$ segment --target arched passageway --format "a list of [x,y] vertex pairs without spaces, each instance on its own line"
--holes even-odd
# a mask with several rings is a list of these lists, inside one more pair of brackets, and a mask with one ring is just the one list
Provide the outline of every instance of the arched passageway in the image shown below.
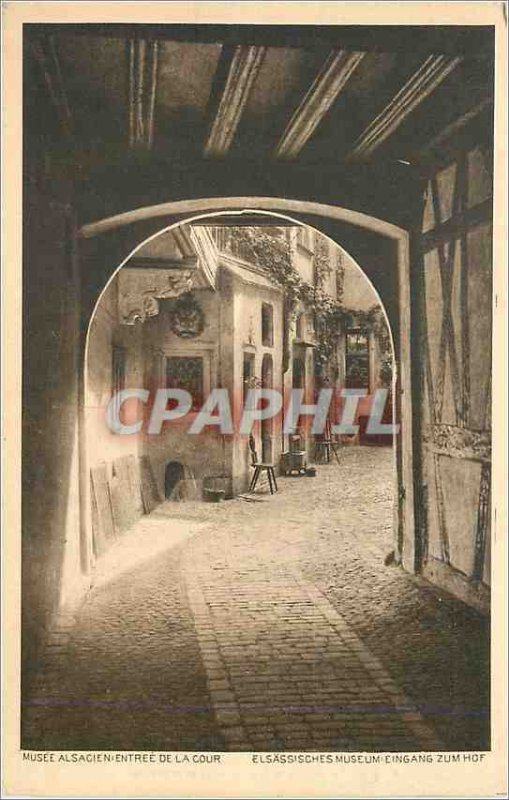
[[[367,259],[368,265],[367,273],[388,299],[389,306],[387,310],[393,333],[396,337],[395,364],[400,365],[401,359],[408,360],[409,350],[405,341],[400,342],[400,310],[404,318],[408,311],[405,299],[404,276],[407,262],[405,234],[393,226],[374,221],[372,233],[360,226],[371,225],[368,217],[329,207],[321,207],[317,205],[268,200],[261,203],[250,198],[254,209],[249,212],[243,210],[242,215],[251,214],[251,220],[262,221],[276,218],[273,211],[262,212],[258,207],[264,204],[269,207],[295,208],[298,212],[309,211],[323,215],[314,218],[315,223],[320,222],[322,230],[327,231],[327,219],[339,218],[348,231],[355,250],[357,246],[354,234],[356,226],[359,233],[363,230],[367,237],[374,235],[382,242],[381,231],[387,228],[386,242],[398,243],[396,247],[390,246],[385,252],[382,246],[378,247],[379,263],[375,265],[370,255]],[[412,492],[411,449],[408,445],[411,431],[411,391],[398,392],[394,395],[396,399],[395,414],[405,421],[402,434],[406,441],[406,448],[400,437],[397,441],[398,451],[397,463],[400,484],[405,483],[405,492],[400,492],[401,501],[396,513],[398,533],[396,539],[396,548],[409,568],[413,568],[414,548]],[[96,273],[98,264],[104,263],[104,253],[119,252],[111,237],[103,242],[103,255],[98,258],[96,233],[101,241],[103,228],[99,225],[96,232],[94,226],[84,228],[83,259],[93,267],[92,256]],[[227,213],[226,220],[240,220],[237,207],[232,218],[232,212],[211,212],[194,218],[194,224],[202,225],[202,220],[214,223]],[[218,202],[205,200],[188,204],[190,208],[217,207]],[[408,364],[405,369],[395,370],[403,382],[409,383],[410,369]],[[125,234],[123,218],[119,223],[123,233],[119,242],[124,243],[131,240]],[[286,226],[294,219],[283,214],[277,215]],[[162,209],[154,210],[155,221],[162,217]],[[304,351],[297,349],[295,356],[299,363]],[[142,210],[141,216],[143,224],[150,215]],[[137,214],[133,214],[131,225],[135,230]],[[247,350],[244,355],[247,364],[252,355]],[[223,205],[233,205],[234,200],[222,200]],[[133,252],[136,259],[136,252],[144,244],[139,244]],[[402,293],[396,304],[394,299],[398,292]],[[310,362],[308,372],[313,373],[314,367]],[[164,486],[160,484],[160,494],[164,496]],[[180,209],[184,204],[172,204]],[[223,471],[218,466],[218,476]],[[149,238],[154,242],[155,233]],[[111,222],[107,227],[115,229]],[[170,208],[165,207],[163,211],[168,212]],[[402,546],[406,535],[406,544]],[[295,223],[300,223],[297,216]]]
[[[143,243],[110,279],[95,308],[88,335],[85,377],[86,413],[88,459],[92,496],[101,494],[107,473],[124,471],[122,512],[136,493],[138,514],[168,496],[167,465],[174,455],[192,479],[198,478],[198,495],[202,484],[231,496],[245,490],[250,478],[243,437],[234,432],[231,438],[207,435],[204,430],[187,437],[184,428],[163,424],[158,436],[150,435],[156,390],[183,386],[191,396],[191,413],[197,413],[210,391],[218,386],[244,401],[253,388],[279,392],[282,410],[263,417],[256,436],[261,460],[278,465],[299,438],[299,448],[307,453],[302,465],[314,458],[316,433],[311,431],[312,418],[305,413],[300,416],[298,435],[290,442],[284,419],[292,393],[301,388],[303,404],[316,403],[322,391],[332,393],[326,418],[325,440],[331,440],[331,426],[340,427],[343,405],[342,390],[360,394],[352,425],[362,428],[363,442],[373,397],[386,386],[381,415],[390,407],[398,371],[389,323],[378,296],[353,260],[325,236],[282,215],[260,214],[251,218],[266,227],[239,225],[224,213],[161,231]],[[144,386],[149,395],[144,400],[140,436],[111,436],[104,428],[104,418],[96,413],[110,390],[107,364],[116,366],[111,386],[115,390]],[[88,518],[89,551],[96,552],[95,540],[105,538],[100,528],[116,528],[115,490],[110,486],[111,518],[104,522],[100,517],[106,508]],[[400,507],[395,506],[393,548],[400,560],[403,522]],[[140,400],[124,405],[123,416],[140,414]],[[354,381],[354,371],[363,364],[363,384]],[[333,438],[348,442],[359,440],[340,433]],[[382,359],[389,363],[389,373],[383,377]],[[392,444],[393,434],[384,434],[379,439]],[[361,338],[365,343],[365,352],[357,349]],[[392,419],[385,414],[385,426],[398,420]],[[266,253],[274,251],[274,267]],[[233,408],[234,425],[241,421]],[[197,259],[194,274],[188,264]]]
[[[354,458],[355,448],[344,448],[339,466],[332,462],[327,478],[321,483],[303,478],[304,484],[290,480],[276,495],[271,515],[262,514],[257,502],[244,504],[239,518],[233,513],[234,505],[224,503],[220,526],[208,503],[193,511],[194,523],[183,522],[175,505],[163,511],[157,504],[166,494],[166,467],[168,456],[187,467],[180,443],[170,451],[164,446],[158,457],[163,467],[161,476],[151,467],[147,443],[141,438],[139,444],[139,485],[141,507],[155,510],[154,551],[143,538],[144,558],[137,571],[139,582],[137,592],[132,597],[132,630],[143,628],[144,609],[154,585],[167,580],[167,531],[184,524],[185,536],[204,525],[204,536],[194,536],[179,567],[184,577],[184,593],[175,601],[183,613],[203,622],[206,608],[212,609],[203,629],[198,625],[198,643],[215,631],[209,649],[200,647],[201,658],[194,657],[197,685],[208,683],[214,718],[191,724],[191,739],[206,735],[210,749],[248,747],[266,748],[303,746],[307,749],[320,740],[316,704],[321,701],[311,685],[304,686],[298,671],[289,678],[288,663],[322,664],[315,680],[332,696],[339,691],[339,676],[364,674],[361,689],[363,700],[370,709],[381,704],[392,708],[391,692],[411,703],[404,693],[405,675],[416,677],[417,664],[402,642],[401,685],[394,685],[378,659],[382,655],[381,640],[374,638],[374,652],[366,651],[357,633],[362,618],[374,612],[372,600],[373,580],[378,584],[378,600],[397,603],[398,584],[383,563],[391,548],[398,554],[404,522],[404,506],[397,502],[395,529],[391,495],[394,489],[390,451],[368,448],[360,450],[360,458]],[[191,343],[207,329],[200,315],[208,309],[202,297],[195,305],[186,299],[186,313],[182,312],[180,298],[188,298],[189,288],[185,281],[173,297],[162,297],[139,307],[139,286],[135,286],[135,306],[122,306],[128,338],[151,375],[168,376],[168,369],[187,371],[191,400],[203,398],[206,388],[210,390],[214,356],[205,346],[197,373],[196,354],[187,337],[192,330]],[[417,725],[398,716],[390,716],[382,736],[384,749],[436,749],[442,745],[432,725],[428,728],[417,715]],[[276,372],[267,352],[260,359],[250,338],[251,321],[248,314],[240,314],[246,325],[241,337],[232,336],[232,346],[240,341],[251,366],[246,372],[246,358],[237,360],[239,374],[261,384],[275,383]],[[307,343],[313,319],[304,312],[295,326],[296,352],[289,350],[288,364],[301,364],[289,386],[306,390],[316,371]],[[380,748],[381,744],[363,736],[362,716],[354,715],[352,726],[346,737],[331,723],[321,745],[329,748]],[[107,636],[109,621],[105,618],[97,625],[102,599],[109,604],[117,584],[111,583],[96,591],[82,614],[89,614],[88,623],[80,612],[85,638]],[[185,332],[185,343],[175,349],[155,348],[157,359],[145,360],[146,335],[135,341],[137,334],[162,324],[165,330]],[[263,352],[277,329],[273,289],[267,286],[258,318]],[[214,480],[225,481],[227,454],[224,439],[217,442]],[[262,714],[254,699],[264,681],[275,684],[279,698],[271,694],[271,710],[266,721],[267,698],[262,699]],[[119,456],[124,470],[116,468],[130,494],[136,483],[126,453]],[[150,717],[142,714],[131,732],[130,746],[140,746]],[[324,601],[313,586],[319,576],[342,588]],[[105,670],[109,683],[123,666],[113,648],[106,659]],[[120,365],[125,342],[111,337],[117,376],[126,375]],[[255,688],[243,678],[245,662],[260,662]],[[210,452],[197,437],[192,449],[196,463],[209,461]],[[365,347],[355,351],[353,375],[370,374],[370,361],[359,370]],[[405,342],[395,348],[397,375],[404,375]],[[381,515],[375,530],[384,530],[383,537],[373,537],[371,503]],[[272,610],[247,617],[241,609],[264,608],[269,597]],[[322,617],[328,622],[312,635],[315,643],[309,649],[309,632]],[[399,440],[397,461],[400,485],[403,473],[403,450]],[[125,292],[116,290],[116,301],[132,300],[127,282]],[[224,702],[236,704],[232,715],[222,716],[221,707]],[[122,726],[120,710],[111,723],[116,737]],[[352,647],[345,648],[337,626],[348,633]],[[182,689],[178,673],[170,691],[178,696]],[[130,274],[134,261],[123,264],[117,276]],[[320,638],[333,653],[331,661],[325,661]],[[37,722],[28,724],[26,737],[37,736]],[[154,557],[161,567],[156,576],[148,567]],[[286,715],[289,698],[301,711]],[[71,652],[67,664],[70,674],[77,678]],[[111,280],[101,299],[111,302]],[[140,687],[134,678],[129,689],[135,697]],[[359,597],[369,589],[361,604],[361,618],[357,617]],[[145,370],[138,365],[133,372],[145,380]],[[164,616],[175,610],[163,604],[159,611]],[[162,745],[174,746],[166,731]],[[140,315],[147,319],[141,326],[132,325]],[[155,637],[155,654],[165,642]],[[338,569],[350,576],[344,582],[338,578]],[[143,420],[138,407],[134,407],[134,418]],[[356,343],[366,344],[355,328]],[[353,700],[346,685],[342,685],[350,704]],[[167,317],[161,310],[167,304],[171,312]],[[273,305],[272,327],[267,309]],[[118,746],[128,744],[122,733]],[[250,575],[248,586],[239,576]],[[88,358],[93,354],[89,335]],[[385,689],[379,686],[380,674],[385,682]],[[405,258],[400,259],[399,268],[404,270]],[[239,453],[231,452],[233,465]],[[377,476],[374,481],[366,480],[367,475]],[[58,742],[58,724],[53,729]],[[295,607],[302,613],[293,618]],[[264,638],[263,630],[273,632]],[[92,725],[89,736],[96,736]],[[345,351],[345,370],[349,354]],[[396,317],[396,329],[402,328]],[[122,488],[121,483],[109,495]]]
[[[401,571],[381,566],[370,514],[361,514],[349,528],[360,486],[366,503],[381,507],[382,481],[362,483],[367,470],[377,474],[377,464],[348,460],[353,452],[381,456],[389,451],[345,448],[340,499],[337,503],[336,463],[322,468],[332,480],[290,479],[271,500],[272,515],[264,515],[264,498],[244,502],[242,527],[233,516],[214,533],[214,521],[238,502],[209,504],[179,526],[176,503],[171,523],[175,541],[195,532],[187,563],[175,571],[165,556],[168,522],[162,510],[168,459],[187,465],[177,440],[171,453],[140,438],[135,471],[127,438],[89,447],[90,422],[102,423],[86,380],[86,336],[96,303],[115,265],[124,265],[155,234],[184,222],[214,225],[214,215],[227,213],[239,222],[275,213],[297,224],[307,224],[344,246],[378,290],[392,329],[397,378],[392,404],[402,430],[396,442],[397,508],[384,529],[408,573],[417,571],[477,608],[487,608],[490,579],[490,366],[486,353],[491,331],[491,28],[486,25],[479,42],[460,26],[447,34],[446,56],[435,27],[410,32],[408,41],[387,56],[384,30],[309,29],[312,39],[335,48],[343,36],[361,36],[363,53],[359,86],[366,119],[351,115],[351,142],[338,140],[335,114],[326,114],[316,141],[327,144],[323,159],[306,145],[296,159],[287,159],[290,135],[275,122],[295,118],[306,135],[307,115],[324,83],[300,84],[301,113],[292,118],[280,104],[273,116],[275,153],[247,112],[235,146],[215,156],[205,129],[208,115],[195,108],[192,144],[174,135],[189,115],[179,109],[166,136],[167,112],[151,114],[149,98],[166,97],[174,70],[160,70],[164,92],[147,83],[137,107],[143,118],[134,131],[132,110],[111,104],[111,92],[132,100],[140,86],[119,94],[117,81],[97,81],[93,27],[82,29],[83,78],[68,105],[64,85],[78,76],[69,31],[25,26],[26,46],[24,324],[23,658],[28,678],[42,662],[38,649],[55,626],[62,646],[57,669],[67,677],[52,692],[60,701],[79,684],[100,703],[108,701],[108,689],[122,673],[126,697],[173,710],[175,697],[215,712],[212,728],[193,729],[192,745],[240,747],[249,745],[306,747],[364,745],[361,725],[333,717],[357,705],[403,707],[409,694],[449,747],[488,747],[486,682],[481,680],[487,630],[460,604],[434,595]],[[213,335],[199,357],[189,349],[202,316],[194,303],[163,297],[172,310],[181,349],[156,354],[150,374],[188,374],[193,415],[216,369]],[[175,743],[160,717],[124,714],[120,702],[107,724],[110,743],[171,748]],[[227,469],[236,475],[246,454],[221,435],[205,449],[198,434],[186,454],[202,465],[213,452],[210,479],[219,494],[239,496]],[[372,738],[369,746],[437,747],[437,739],[399,713],[376,716],[384,743]],[[105,740],[85,710],[68,709],[55,727],[45,725],[44,709],[35,728],[25,727],[24,740],[40,746],[42,730],[57,732],[64,718],[77,746],[85,730],[92,746]],[[141,684],[147,640],[166,643],[172,631],[172,664],[190,664],[176,685],[153,660],[148,691]],[[370,371],[369,345],[363,332],[351,330],[347,357],[351,383],[363,382]],[[117,389],[129,380],[133,325],[109,343],[116,351],[109,364]],[[261,380],[260,353],[251,351],[248,318],[235,375]],[[297,366],[304,391],[319,374],[305,338],[287,358]],[[107,35],[98,48],[107,52],[108,74],[125,77],[122,43]],[[149,30],[130,46],[129,76],[140,75],[140,54],[158,50]],[[138,544],[146,559],[134,569],[123,546],[125,532],[142,519]],[[256,706],[257,691],[288,689],[285,703],[264,716]],[[281,64],[291,57],[297,74],[304,49],[280,47],[282,29],[271,29],[280,44],[268,56]],[[223,58],[203,76],[201,98],[231,73]],[[229,78],[213,99],[217,109],[236,107]],[[145,332],[165,315],[153,315],[153,296],[141,308]],[[115,552],[120,573],[107,583],[102,563]],[[113,518],[100,537],[92,534],[109,503]],[[330,64],[317,49],[315,71],[328,79]],[[318,708],[332,699],[345,702],[320,721]],[[267,588],[274,592],[285,615],[272,617]],[[125,415],[144,422],[142,396]],[[458,89],[479,74],[478,97]],[[305,684],[319,674],[323,693],[312,696]],[[73,605],[90,587],[92,575],[96,581],[90,604]],[[70,640],[65,638],[69,619],[62,612],[79,615]],[[438,80],[434,87],[421,80],[423,63]],[[243,47],[229,25],[232,58]],[[171,592],[183,570],[189,592]],[[393,87],[403,101],[393,126]],[[338,101],[349,109],[354,93],[348,86]],[[78,116],[71,148],[68,111]],[[350,149],[358,136],[365,146],[374,128],[379,134],[365,147]],[[231,618],[232,597],[243,610],[241,619]],[[104,655],[102,672],[91,667],[97,651]],[[377,110],[379,81],[389,102]],[[376,576],[379,591],[359,600]],[[247,72],[231,69],[236,90]],[[255,660],[259,674],[238,680]],[[171,43],[173,32],[161,25],[156,33]],[[119,118],[101,112],[104,101],[119,112]],[[301,539],[306,525],[316,533],[311,542]],[[316,637],[309,643],[309,620],[316,622]],[[131,307],[126,317],[134,323],[141,311]],[[57,115],[38,112],[48,108],[48,92]],[[344,66],[340,57],[333,68],[337,79]],[[58,58],[65,53],[68,69],[60,70]],[[435,720],[429,704],[446,712]],[[196,43],[182,45],[194,59]],[[377,70],[378,58],[387,59],[387,70]],[[273,356],[273,383],[281,377]],[[293,508],[292,514],[284,504],[294,491]],[[149,129],[156,118],[156,147]],[[142,613],[152,607],[150,628]],[[50,663],[42,682],[55,674]],[[170,44],[165,55],[182,51]],[[299,708],[289,720],[288,705]]]
[[[148,401],[143,415],[138,403],[118,416],[123,425],[149,421],[148,433],[118,436],[106,434],[104,420],[87,417],[87,441],[90,463],[92,498],[92,547],[104,539],[104,527],[116,532],[114,581],[97,562],[103,580],[79,615],[75,654],[68,653],[68,673],[79,679],[80,654],[92,637],[109,642],[100,667],[114,695],[123,665],[107,632],[128,575],[136,582],[123,608],[130,632],[132,662],[143,661],[150,672],[168,644],[159,627],[165,614],[180,628],[183,602],[194,622],[200,644],[208,631],[215,644],[192,656],[200,693],[206,678],[216,722],[189,717],[189,736],[194,745],[206,730],[212,749],[251,746],[261,748],[325,745],[331,749],[379,746],[363,733],[363,714],[352,711],[348,737],[335,724],[320,738],[319,701],[335,712],[338,690],[350,704],[352,687],[360,685],[363,703],[374,710],[379,703],[390,703],[390,689],[379,688],[375,672],[391,682],[381,667],[369,667],[356,634],[346,647],[336,628],[349,625],[336,609],[334,599],[321,597],[314,583],[316,574],[331,580],[335,570],[357,573],[356,593],[366,605],[375,584],[383,592],[384,557],[396,547],[392,525],[395,488],[391,447],[381,450],[336,434],[339,460],[317,466],[312,482],[301,470],[299,479],[280,477],[278,495],[269,499],[264,488],[250,497],[243,494],[216,510],[196,499],[179,504],[159,504],[188,473],[204,480],[230,480],[236,495],[249,473],[236,432],[218,447],[215,435],[195,437],[165,422],[167,430],[150,438],[155,402]],[[256,263],[248,263],[247,245],[254,235],[266,248],[272,243],[265,228],[249,228],[249,236],[232,226],[213,229],[219,252],[218,272],[208,284],[194,272],[192,289],[182,274],[188,264],[176,265],[175,244],[187,245],[209,228],[164,231],[117,272],[98,302],[89,332],[86,367],[87,406],[95,411],[97,402],[107,391],[111,364],[114,391],[125,390],[140,378],[154,388],[187,389],[193,421],[209,390],[219,385],[235,397],[238,390],[278,390],[285,399],[298,388],[309,403],[328,380],[368,395],[379,385],[380,363],[374,331],[359,333],[378,298],[353,261],[317,232],[292,225],[277,231],[272,247],[289,246],[296,276],[313,276],[317,257],[328,263],[323,285],[303,282],[322,297],[341,299],[346,305],[335,328],[329,313],[327,331],[318,305],[304,291],[289,309],[277,273],[268,281]],[[424,737],[433,748],[439,746],[433,732],[393,715],[384,729],[384,748],[421,749]],[[263,461],[279,462],[290,443],[283,417],[262,419],[257,431]],[[145,710],[126,733],[119,708],[107,726],[115,742],[139,748],[153,722],[153,712]],[[169,601],[167,564],[173,563],[172,535],[184,529],[186,541],[177,568],[184,595]],[[304,426],[298,441],[307,467],[313,457],[311,426]],[[176,661],[170,689],[179,702],[187,693],[181,677],[183,665]],[[368,349],[348,350],[350,332],[371,342]],[[159,742],[169,748],[173,735],[157,721]],[[94,739],[97,724],[89,719],[85,739],[76,738],[84,747]],[[136,668],[123,688],[134,696],[139,690]],[[149,654],[134,629],[145,631],[152,630]],[[128,559],[139,536],[139,563]],[[129,571],[124,579],[118,569],[124,554]],[[255,664],[255,682],[245,675],[249,664]],[[53,719],[48,725],[58,742],[59,727]],[[304,675],[311,667],[313,680],[304,686]],[[158,260],[159,273],[152,272],[151,257]],[[173,262],[167,270],[161,267],[163,256]],[[332,404],[328,422],[338,423]],[[102,613],[104,603],[111,609],[109,618]],[[111,520],[104,504],[110,496]],[[353,380],[358,370],[366,383]],[[376,524],[370,533],[364,519]],[[354,613],[345,595],[341,602]],[[297,710],[288,712],[289,697]],[[234,710],[222,713],[223,702]],[[176,280],[168,294],[168,279]],[[150,541],[143,531],[150,524]],[[226,250],[225,235],[233,239]],[[153,289],[161,278],[161,291]]]

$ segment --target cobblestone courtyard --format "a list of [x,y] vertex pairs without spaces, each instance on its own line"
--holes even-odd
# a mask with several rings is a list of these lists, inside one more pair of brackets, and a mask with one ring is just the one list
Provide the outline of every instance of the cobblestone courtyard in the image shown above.
[[[278,495],[260,492],[250,501],[239,498],[219,504],[168,502],[159,508],[137,535],[150,543],[144,563],[128,566],[114,578],[99,582],[75,616],[53,637],[24,708],[23,746],[34,749],[351,750],[473,750],[489,748],[489,633],[487,621],[466,606],[383,561],[392,549],[393,491],[392,452],[385,448],[347,448],[341,450],[341,463],[319,466],[317,478],[280,478]],[[171,538],[175,528],[186,532],[178,542]]]

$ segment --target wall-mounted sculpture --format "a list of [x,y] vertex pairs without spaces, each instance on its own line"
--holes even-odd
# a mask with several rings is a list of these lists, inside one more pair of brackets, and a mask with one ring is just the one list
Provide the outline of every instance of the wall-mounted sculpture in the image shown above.
[[188,293],[179,298],[176,303],[171,315],[171,327],[173,332],[177,335],[183,338],[193,338],[200,335],[204,329],[205,321],[203,312],[199,304],[192,294]]
[[127,267],[120,270],[118,278],[118,303],[119,323],[129,325],[133,325],[139,322],[143,322],[148,318],[155,316],[159,313],[159,301],[163,299],[174,298],[186,293],[192,288],[195,270],[182,270],[140,269]]

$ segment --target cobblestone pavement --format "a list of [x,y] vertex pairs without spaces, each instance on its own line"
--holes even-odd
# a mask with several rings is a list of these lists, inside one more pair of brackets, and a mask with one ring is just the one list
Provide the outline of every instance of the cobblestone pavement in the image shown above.
[[319,465],[317,478],[279,478],[280,492],[272,497],[261,490],[251,502],[240,499],[218,504],[167,503],[151,515],[169,528],[185,519],[190,532],[202,528],[184,543],[97,589],[89,596],[60,649],[58,642],[25,713],[24,746],[53,748],[142,749],[210,749],[385,750],[484,749],[488,748],[489,640],[487,622],[466,606],[383,561],[392,548],[393,479],[391,450],[379,448],[343,448],[340,464]]
[[60,634],[63,642],[52,642],[45,657],[43,669],[25,712],[22,733],[23,746],[28,749],[119,750],[222,750],[223,746],[209,701],[204,670],[180,568],[181,546],[153,558],[138,568],[125,573],[94,591],[82,607],[68,635]]

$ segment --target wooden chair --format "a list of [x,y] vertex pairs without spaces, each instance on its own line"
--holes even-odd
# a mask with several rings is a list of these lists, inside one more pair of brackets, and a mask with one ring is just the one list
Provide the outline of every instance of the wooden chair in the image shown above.
[[254,473],[249,486],[249,492],[254,492],[256,485],[261,474],[266,470],[271,494],[278,491],[277,481],[276,480],[274,466],[272,463],[264,462],[259,462],[258,459],[254,437],[250,433],[249,440],[249,446],[251,453],[251,464],[254,469]]

